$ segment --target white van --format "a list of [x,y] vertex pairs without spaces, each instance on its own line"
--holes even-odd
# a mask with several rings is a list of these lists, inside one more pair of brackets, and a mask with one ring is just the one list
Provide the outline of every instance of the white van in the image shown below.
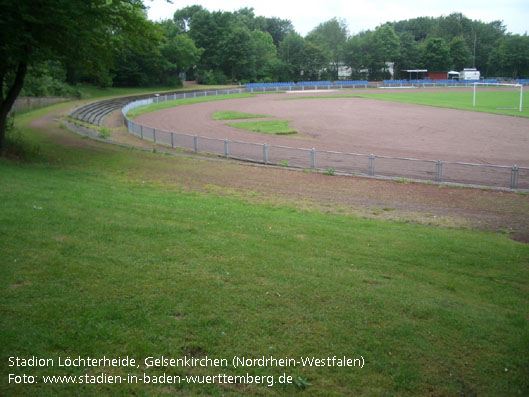
[[480,80],[480,73],[477,69],[473,68],[465,68],[464,70],[460,72],[460,80]]

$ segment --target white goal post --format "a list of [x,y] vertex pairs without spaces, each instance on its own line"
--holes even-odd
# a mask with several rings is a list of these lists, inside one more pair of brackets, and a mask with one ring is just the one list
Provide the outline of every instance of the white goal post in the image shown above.
[[[519,107],[519,111],[522,112],[523,100],[523,84],[514,84],[492,83],[473,83],[473,107],[476,107],[476,87],[479,86],[493,86],[516,87],[520,87],[520,96]],[[517,108],[512,108],[515,109]]]

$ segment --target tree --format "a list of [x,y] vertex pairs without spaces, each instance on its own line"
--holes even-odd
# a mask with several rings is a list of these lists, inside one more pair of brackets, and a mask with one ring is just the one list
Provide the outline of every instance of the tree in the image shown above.
[[432,37],[427,40],[421,47],[421,59],[423,67],[431,71],[447,71],[451,68],[452,61],[450,57],[450,50],[444,39]]
[[352,73],[351,78],[356,79],[365,78],[361,71],[365,68],[364,55],[362,49],[362,39],[361,35],[356,35],[349,38],[344,48],[344,63],[351,68]]
[[297,32],[290,32],[280,44],[279,51],[279,57],[285,66],[286,79],[296,81],[300,80],[304,62],[304,39]]
[[123,43],[117,37],[128,36],[130,42],[137,42],[151,36],[150,28],[153,24],[146,19],[145,8],[141,0],[41,0],[37,2],[26,0],[13,1],[2,0],[0,8],[0,51],[1,55],[0,60],[0,150],[4,150],[7,115],[23,86],[28,66],[48,60],[82,60],[87,63],[87,69],[93,72],[97,69],[107,71],[112,62],[114,53]]
[[343,52],[347,39],[347,27],[344,21],[334,18],[319,25],[315,28],[307,35],[306,40],[311,42],[323,49],[327,51],[330,64],[326,67],[330,70],[332,79],[338,79],[338,68],[344,57]]
[[72,97],[79,96],[79,92],[77,89],[66,84],[66,70],[60,62],[56,61],[46,61],[42,63],[28,66],[28,71],[26,75],[23,88],[20,95],[27,96],[53,96]]
[[160,43],[158,47],[160,55],[165,61],[165,65],[162,74],[177,75],[181,72],[186,72],[195,65],[199,61],[204,50],[196,47],[195,43],[186,33],[182,33],[179,25],[171,20],[167,20],[160,23],[163,35]]
[[233,13],[234,18],[237,23],[246,27],[250,31],[258,30],[262,31],[266,31],[266,19],[263,17],[256,17],[253,8],[244,7],[239,9]]
[[278,50],[280,43],[284,40],[286,36],[294,31],[294,29],[290,20],[286,20],[273,17],[271,18],[266,18],[266,30],[272,37],[275,45]]
[[381,64],[385,75],[387,71],[388,62],[395,62],[399,58],[400,52],[400,41],[392,26],[387,24],[377,28],[374,33],[373,40],[374,38],[374,46],[373,50],[377,59]]
[[244,26],[240,24],[236,24],[231,27],[228,34],[223,36],[220,41],[220,45],[223,50],[221,65],[222,69],[227,76],[230,76],[232,81],[236,81],[243,78],[249,78],[255,73],[255,48],[250,31]]
[[277,51],[273,41],[272,36],[268,32],[264,32],[259,30],[254,30],[251,34],[254,45],[255,53],[255,63],[256,61],[255,69],[256,79],[260,80],[266,78],[268,69],[272,60],[276,58]]
[[419,55],[419,48],[417,43],[410,32],[403,32],[399,34],[400,49],[400,53],[398,57],[395,62],[395,69],[398,74],[402,77],[409,77],[403,71],[412,69],[416,69],[420,66]]
[[174,13],[173,20],[179,29],[180,33],[185,33],[189,31],[190,27],[190,22],[192,18],[196,13],[200,11],[204,11],[204,7],[197,5],[192,5],[194,6],[189,6],[182,9],[178,10]]
[[327,67],[329,66],[330,56],[328,51],[320,46],[308,40],[305,40],[303,51],[303,65],[304,79],[309,80],[320,80],[321,74],[325,72]]
[[397,34],[408,32],[412,34],[416,42],[420,42],[424,41],[428,36],[437,35],[437,30],[438,22],[434,18],[428,17],[420,17],[414,19],[401,21],[394,23],[394,28]]
[[362,57],[364,68],[368,70],[368,78],[372,80],[379,80],[387,77],[384,72],[386,66],[382,57],[380,51],[377,50],[377,42],[375,34],[373,31],[367,31],[362,34],[361,39],[361,49]]
[[450,56],[452,60],[452,68],[458,70],[462,70],[466,67],[470,67],[472,64],[472,53],[468,48],[463,36],[459,36],[454,38],[451,42],[449,47],[450,51]]
[[458,37],[463,37],[467,43],[467,46],[473,43],[474,36],[473,32],[472,21],[460,13],[453,13],[445,17],[444,16],[437,18],[438,24],[436,36],[444,39],[448,43]]
[[[498,50],[501,40],[505,35],[506,28],[501,21],[493,21],[489,23],[471,20],[460,13],[453,13],[449,15],[436,18],[426,17],[421,17],[409,20],[402,21],[391,23],[399,36],[405,32],[412,34],[416,43],[423,49],[427,40],[434,38],[441,38],[447,43],[451,43],[455,38],[459,37],[463,38],[469,51],[473,54],[472,62],[468,65],[473,65],[485,75],[489,75],[498,71]],[[458,53],[459,58],[464,58],[462,52]],[[455,63],[462,63],[460,59]]]
[[474,23],[473,27],[474,31],[474,35],[472,38],[472,47],[468,46],[470,48],[474,47],[474,39],[475,41],[475,67],[482,72],[482,75],[489,75],[490,59],[490,55],[499,45],[501,40],[505,35],[505,28],[501,21],[494,21],[490,23],[484,23],[479,21]]
[[496,66],[497,72],[506,77],[519,78],[525,78],[529,77],[529,37],[526,35],[508,35],[502,39],[498,49],[491,56],[491,60]]

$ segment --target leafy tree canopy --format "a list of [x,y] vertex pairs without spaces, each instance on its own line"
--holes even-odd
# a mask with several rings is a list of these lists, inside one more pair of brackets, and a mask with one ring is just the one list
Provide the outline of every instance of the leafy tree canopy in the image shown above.
[[450,50],[446,42],[441,38],[434,38],[432,37],[425,41],[421,47],[421,60],[424,67],[430,71],[446,71],[450,69],[452,62],[450,56]]
[[0,4],[0,82],[0,150],[4,147],[6,118],[11,107],[21,90],[29,66],[51,60],[56,60],[85,63],[85,70],[94,73],[108,71],[116,51],[123,47],[125,42],[129,45],[138,45],[156,35],[156,31],[152,28],[153,24],[147,20],[144,6],[141,0],[20,0],[16,1],[2,0]]

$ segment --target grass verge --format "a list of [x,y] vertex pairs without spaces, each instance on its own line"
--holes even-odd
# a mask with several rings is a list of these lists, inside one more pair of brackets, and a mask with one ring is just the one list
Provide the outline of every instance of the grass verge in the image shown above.
[[114,87],[104,88],[88,85],[81,85],[76,87],[81,93],[83,99],[102,98],[145,94],[152,93],[159,93],[190,90],[196,90],[223,89],[233,87],[231,86],[217,86],[195,85],[187,85],[182,87],[166,86],[144,87]]
[[[261,395],[288,395],[306,393],[312,395],[455,395],[459,394],[524,395],[529,391],[527,350],[529,346],[528,303],[529,247],[500,235],[375,221],[296,210],[274,205],[253,205],[231,198],[182,191],[175,183],[150,183],[134,170],[153,169],[159,163],[171,162],[172,173],[182,178],[181,165],[195,160],[172,158],[99,144],[61,146],[29,130],[30,115],[18,120],[32,143],[41,142],[41,160],[31,163],[13,163],[0,158],[0,258],[0,340],[0,395]],[[227,358],[323,358],[323,366],[309,365],[232,367],[168,366],[146,368],[145,357]],[[292,376],[291,384],[196,384],[185,377],[222,374],[230,376]],[[135,357],[139,367],[80,366],[58,367],[59,357]],[[44,376],[75,376],[77,380],[104,375],[149,377],[149,383],[44,384]],[[53,359],[54,366],[21,367],[9,366],[9,357],[30,358]],[[327,365],[332,357],[365,358],[364,368]],[[8,383],[9,374],[37,376],[38,384]],[[182,381],[170,385],[152,381],[166,375]]]
[[246,94],[235,94],[212,96],[204,96],[193,98],[173,100],[164,102],[154,103],[150,105],[139,107],[128,112],[127,115],[129,118],[133,118],[143,114],[178,106],[207,102],[243,98],[247,98],[254,97],[256,94]]
[[296,134],[298,131],[290,128],[289,126],[290,120],[272,120],[270,121],[260,121],[242,122],[238,122],[228,123],[228,125],[234,127],[242,129],[253,132],[268,134],[281,135],[285,135]]
[[227,120],[244,119],[263,118],[270,117],[266,115],[246,113],[234,111],[218,111],[213,114],[213,119],[216,120]]

